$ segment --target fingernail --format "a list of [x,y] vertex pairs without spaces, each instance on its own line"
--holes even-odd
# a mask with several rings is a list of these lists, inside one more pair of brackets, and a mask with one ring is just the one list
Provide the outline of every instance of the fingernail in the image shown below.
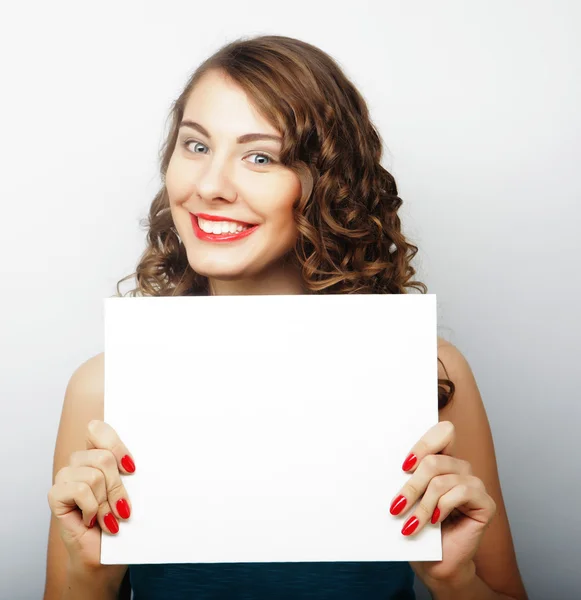
[[411,516],[405,524],[402,530],[402,534],[406,536],[411,535],[416,529],[419,524],[419,519],[415,516]]
[[96,514],[91,520],[89,526],[89,528],[93,528],[96,522],[97,516]]
[[122,465],[125,470],[131,473],[135,472],[135,464],[131,457],[127,455],[125,455],[121,460]]
[[440,516],[441,512],[439,508],[437,507],[436,507],[431,518],[431,523],[434,524],[437,522]]
[[115,517],[112,513],[108,513],[104,516],[104,520],[105,524],[111,533],[116,534],[119,530],[119,525],[116,518]]
[[409,471],[415,464],[417,460],[417,457],[412,452],[406,459],[403,464],[401,468],[405,471]]
[[390,509],[390,513],[393,515],[397,515],[401,513],[405,506],[407,502],[406,498],[402,495],[398,495],[392,503]]
[[116,504],[116,506],[120,516],[125,519],[128,519],[130,516],[130,508],[128,503],[125,499],[121,498],[123,499],[118,500]]

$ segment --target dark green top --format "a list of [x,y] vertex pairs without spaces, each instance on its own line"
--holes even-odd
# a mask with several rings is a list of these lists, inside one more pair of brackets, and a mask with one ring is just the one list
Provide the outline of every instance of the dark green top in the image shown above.
[[155,564],[129,565],[129,571],[134,600],[357,600],[416,600],[413,588],[414,574],[408,562],[295,562],[291,563],[247,563]]

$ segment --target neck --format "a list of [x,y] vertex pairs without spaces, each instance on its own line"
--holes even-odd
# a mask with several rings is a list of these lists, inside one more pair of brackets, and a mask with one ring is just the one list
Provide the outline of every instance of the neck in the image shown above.
[[252,277],[235,280],[221,280],[214,278],[209,278],[210,291],[210,295],[295,295],[308,293],[304,287],[302,278],[297,267],[287,264],[283,264],[274,267],[268,271],[262,272]]

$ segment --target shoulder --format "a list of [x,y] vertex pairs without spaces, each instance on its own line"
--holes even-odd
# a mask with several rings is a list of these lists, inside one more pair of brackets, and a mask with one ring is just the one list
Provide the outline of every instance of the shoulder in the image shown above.
[[451,401],[439,411],[440,420],[450,420],[457,426],[470,434],[474,426],[481,426],[488,429],[487,417],[484,405],[472,368],[464,354],[453,343],[438,337],[437,351],[438,359],[438,378],[450,380],[455,388]]
[[103,420],[104,410],[104,401],[103,354],[92,357],[77,367],[71,376],[65,391],[60,422],[56,442],[54,467],[56,471],[67,463],[71,452],[85,448],[85,434],[88,423],[94,419]]
[[456,430],[457,444],[469,454],[471,448],[478,448],[484,445],[491,447],[491,433],[488,418],[482,397],[472,369],[468,361],[461,351],[453,344],[438,337],[437,351],[438,357],[438,378],[447,379],[453,383],[454,391],[451,401],[439,411],[439,421],[452,421]]
[[88,387],[91,391],[104,390],[104,353],[100,353],[93,356],[78,366],[71,376],[70,383],[77,386]]
[[[73,373],[68,383],[65,398],[65,404],[75,404],[77,409],[91,414],[95,413],[102,414],[103,410],[104,386],[104,353],[99,353],[79,365]],[[103,418],[98,416],[93,416],[90,418]]]
[[438,336],[437,341],[438,371],[438,377],[452,380],[456,385],[456,381],[469,379],[473,376],[471,368],[467,360],[460,350],[452,343]]
[[475,473],[492,486],[498,486],[492,434],[484,404],[476,381],[468,361],[456,346],[444,340],[438,340],[439,376],[450,380],[454,386],[454,393],[450,402],[439,411],[439,421],[447,421],[453,423],[455,431],[454,456],[468,461],[473,465]]

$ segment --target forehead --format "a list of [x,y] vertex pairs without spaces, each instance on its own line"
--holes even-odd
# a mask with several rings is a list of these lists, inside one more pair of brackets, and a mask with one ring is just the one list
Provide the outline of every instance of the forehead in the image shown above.
[[267,133],[278,134],[277,130],[255,109],[250,99],[242,88],[223,74],[216,71],[209,71],[199,80],[188,97],[184,111],[183,118],[199,122],[212,133],[227,132],[231,135],[240,135],[252,131],[259,131]]

